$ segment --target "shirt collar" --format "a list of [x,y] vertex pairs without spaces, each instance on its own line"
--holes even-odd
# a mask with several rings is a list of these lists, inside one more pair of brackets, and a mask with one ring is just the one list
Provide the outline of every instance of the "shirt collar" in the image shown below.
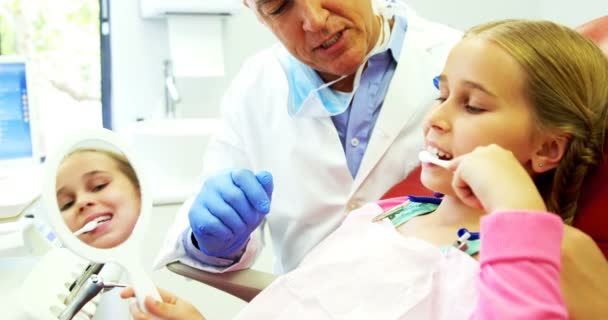
[[391,34],[391,38],[389,39],[388,50],[390,51],[394,61],[398,63],[402,48],[403,48],[403,44],[407,27],[407,21],[405,17],[399,16],[395,16],[395,20]]

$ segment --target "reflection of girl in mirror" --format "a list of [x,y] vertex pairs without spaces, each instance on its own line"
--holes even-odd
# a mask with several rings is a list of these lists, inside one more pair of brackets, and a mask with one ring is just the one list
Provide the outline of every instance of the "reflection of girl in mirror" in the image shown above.
[[132,232],[139,216],[141,199],[139,183],[134,170],[124,156],[106,150],[90,149],[79,149],[66,156],[58,168],[56,180],[56,190],[58,206],[69,229],[74,232],[80,229],[89,222],[95,220],[99,223],[95,229],[77,236],[84,242],[97,248],[110,248],[118,245],[125,241]]

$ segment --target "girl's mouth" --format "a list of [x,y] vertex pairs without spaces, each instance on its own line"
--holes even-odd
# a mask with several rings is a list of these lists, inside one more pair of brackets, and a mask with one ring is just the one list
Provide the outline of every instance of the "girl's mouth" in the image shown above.
[[428,145],[427,144],[426,150],[437,157],[438,159],[443,160],[449,160],[453,159],[453,155],[444,151],[438,149],[438,148]]
[[100,228],[100,227],[105,225],[109,223],[112,220],[113,216],[112,214],[108,214],[106,215],[100,216],[92,220],[95,221],[97,225],[96,226],[93,230],[86,232],[85,233],[85,234],[92,233],[96,233],[94,232]]

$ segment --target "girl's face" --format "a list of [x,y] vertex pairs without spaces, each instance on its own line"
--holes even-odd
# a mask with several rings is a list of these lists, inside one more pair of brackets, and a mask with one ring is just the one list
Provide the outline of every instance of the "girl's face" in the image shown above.
[[87,223],[93,220],[103,221],[93,231],[82,234],[78,238],[86,243],[97,248],[110,248],[120,244],[126,240],[132,232],[139,216],[140,208],[140,197],[139,192],[135,186],[124,173],[119,170],[116,160],[103,153],[91,151],[74,153],[64,160],[59,167],[56,182],[58,206],[69,229],[74,232],[80,229]]
[[[463,40],[452,49],[440,78],[440,93],[436,103],[425,119],[424,127],[425,145],[428,150],[444,159],[453,158],[470,152],[479,146],[495,144],[512,151],[515,156],[525,167],[529,168],[529,161],[538,147],[532,104],[526,98],[524,89],[526,76],[523,70],[511,56],[499,46],[491,42],[477,38],[468,38]],[[452,172],[431,164],[423,164],[422,168],[421,181],[427,188],[449,195],[453,194],[451,185]]]

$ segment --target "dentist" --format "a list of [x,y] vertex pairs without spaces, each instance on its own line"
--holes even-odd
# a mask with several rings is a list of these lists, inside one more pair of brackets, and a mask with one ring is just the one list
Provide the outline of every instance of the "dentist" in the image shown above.
[[281,43],[250,58],[234,80],[221,105],[224,130],[209,146],[205,156],[204,182],[199,193],[184,203],[155,263],[158,267],[177,261],[212,273],[249,268],[262,248],[260,225],[268,223],[276,260],[275,273],[281,274],[297,267],[304,255],[339,226],[349,212],[365,203],[377,200],[392,186],[406,177],[418,164],[417,155],[423,146],[419,135],[423,116],[437,93],[432,79],[440,73],[449,50],[461,37],[461,32],[420,18],[399,0],[244,0],[245,5],[271,30]]

